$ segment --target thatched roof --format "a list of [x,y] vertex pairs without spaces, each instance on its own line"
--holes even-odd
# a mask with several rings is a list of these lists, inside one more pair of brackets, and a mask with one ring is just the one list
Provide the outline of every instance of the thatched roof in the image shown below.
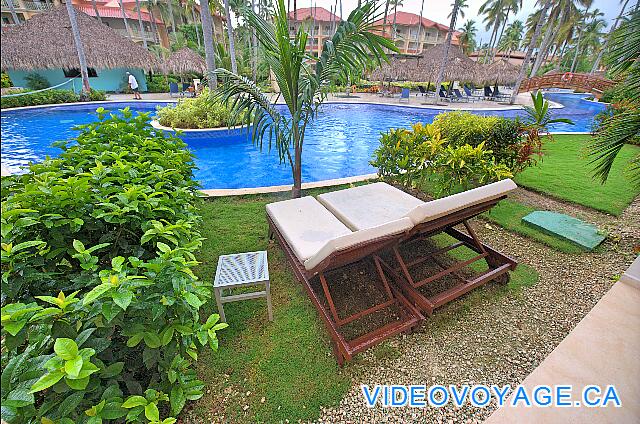
[[[22,25],[2,28],[1,41],[1,69],[31,70],[40,69],[79,68],[79,62],[72,35],[68,15],[64,5],[45,13],[35,15]],[[79,27],[88,67],[99,69],[125,68],[158,69],[158,64],[155,58],[149,51],[107,26],[81,12],[76,12]]]
[[169,57],[163,64],[163,68],[165,72],[176,74],[184,74],[190,72],[196,72],[202,74],[206,72],[207,68],[205,60],[197,52],[187,47],[181,49],[172,53]]
[[416,58],[402,58],[392,57],[388,63],[384,62],[380,67],[373,70],[370,76],[370,79],[376,81],[401,81],[412,80],[412,73],[415,66]]
[[[443,81],[461,81],[482,82],[484,76],[480,65],[476,62],[467,57],[457,46],[452,45],[449,50],[447,64],[444,71],[443,77]],[[425,50],[415,63],[415,67],[411,72],[414,80],[425,81],[435,81],[437,77],[444,55],[445,47],[444,43],[429,48]]]
[[500,85],[512,84],[516,82],[518,78],[520,70],[520,67],[509,62],[503,59],[498,59],[488,65],[484,66],[485,70],[485,82],[492,84],[502,84]]

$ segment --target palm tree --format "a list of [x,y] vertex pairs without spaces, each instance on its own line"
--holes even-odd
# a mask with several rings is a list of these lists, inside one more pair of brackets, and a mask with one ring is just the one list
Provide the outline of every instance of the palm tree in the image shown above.
[[[252,28],[251,41],[251,45],[252,67],[252,73],[253,81],[257,83],[257,74],[258,52],[258,43],[255,28]],[[255,12],[255,0],[251,0],[251,10]]]
[[395,40],[397,28],[396,29],[397,15],[397,10],[398,6],[403,6],[403,0],[392,0],[394,5],[394,15],[392,27],[392,40],[396,41]]
[[[609,33],[596,59],[590,72],[591,75],[596,72],[599,67],[600,62],[604,53],[607,48],[611,35],[615,30],[620,20],[623,15],[629,0],[624,0],[620,2],[623,3],[621,10],[614,23]],[[637,4],[636,7],[637,10]]]
[[[237,66],[235,52],[235,43],[234,39],[233,26],[230,13],[229,0],[224,0],[224,4],[227,28],[228,35],[229,41],[229,53],[231,58],[232,72],[237,74]],[[294,6],[295,8],[295,1]]]
[[196,9],[196,4],[195,0],[186,0],[184,3],[184,13],[188,14],[194,27],[196,35],[196,40],[199,50],[202,46],[200,36],[200,30],[199,32],[198,22],[195,11]]
[[[102,23],[102,20],[97,7],[96,0],[92,0],[92,6],[95,14],[99,22]],[[12,6],[12,0],[8,0],[10,3]]]
[[489,58],[490,52],[497,40],[497,33],[504,19],[504,9],[501,0],[488,0],[481,5],[478,11],[478,15],[485,15],[483,21],[485,24],[485,30],[493,29],[491,33],[487,51],[485,53],[484,59],[486,62]]
[[385,6],[383,22],[382,34],[383,36],[386,35],[387,24],[388,18],[388,14],[390,3],[391,0],[386,0],[385,2]]
[[172,32],[175,36],[176,28],[176,24],[175,17],[173,9],[173,4],[174,0],[167,0],[168,8],[169,16],[170,14]]
[[[421,4],[420,15],[418,34],[417,39],[420,44],[418,47],[418,52],[422,52],[422,45],[423,45],[421,40],[423,23],[422,24],[423,18],[424,4],[425,0],[422,0]],[[359,0],[359,4],[360,6],[360,2]]]
[[507,59],[509,59],[513,51],[518,50],[521,44],[524,27],[522,21],[517,20],[510,24],[507,28],[498,46],[499,51],[507,52]]
[[451,40],[458,14],[463,14],[461,9],[467,7],[466,0],[455,0],[452,4],[452,10],[449,16],[451,19],[447,35],[445,42],[445,48],[443,57],[441,62],[436,80],[435,88],[436,92],[434,96],[434,103],[437,103],[439,98],[438,91],[442,82],[444,71],[446,67],[448,60],[448,55],[451,45]]
[[510,99],[510,104],[514,103],[530,62],[533,51],[538,40],[543,26],[543,23],[546,18],[548,9],[549,9],[553,0],[546,0],[543,7],[540,11],[539,18],[532,36],[524,59]]
[[459,38],[460,45],[461,45],[463,50],[467,55],[475,50],[475,45],[476,43],[475,38],[477,30],[475,26],[475,20],[468,20],[462,27],[457,30],[462,33]]
[[118,0],[119,5],[121,14],[127,34],[128,34],[129,38],[132,38],[132,33],[128,23],[126,13],[123,5],[123,1],[122,0]]
[[[503,10],[506,6],[506,10],[504,13],[504,17],[502,27],[500,34],[497,38],[498,42],[495,44],[499,44],[501,40],[505,30],[508,21],[509,15],[512,11],[516,15],[522,6],[522,0],[502,0],[502,4]],[[492,53],[491,59],[494,59],[498,49],[495,49]]]
[[217,76],[215,72],[216,68],[213,34],[213,26],[212,28],[213,20],[208,0],[202,0],[200,4],[201,8],[201,20],[202,24],[206,64],[207,68],[206,76],[209,87],[213,89],[217,88]]
[[578,36],[575,47],[575,51],[573,60],[570,68],[570,72],[574,72],[576,67],[581,40],[586,24],[586,19],[590,16],[589,11],[590,5],[588,5],[585,11],[581,14],[581,18],[580,23],[578,30]]
[[148,49],[146,35],[142,21],[140,5],[140,1],[139,0],[135,0],[136,6],[137,16],[139,27],[141,37],[142,37],[144,49]]
[[369,1],[352,11],[347,20],[340,23],[331,40],[326,42],[321,55],[316,59],[306,52],[309,33],[301,26],[294,36],[290,36],[284,0],[278,0],[272,24],[248,9],[243,14],[251,26],[255,28],[264,55],[272,70],[288,110],[288,115],[282,114],[272,104],[270,99],[250,80],[223,69],[216,70],[225,82],[215,94],[216,98],[230,105],[235,116],[244,115],[247,121],[252,123],[252,137],[255,144],[261,147],[266,141],[270,147],[273,139],[281,160],[290,164],[293,177],[292,197],[301,197],[302,153],[306,127],[315,117],[320,106],[327,97],[330,84],[352,72],[361,72],[372,58],[378,63],[387,59],[384,49],[398,51],[391,41],[375,33],[375,28],[372,24],[379,16],[375,3]]
[[[595,164],[594,175],[604,183],[607,179],[616,158],[626,143],[640,144],[640,30],[640,12],[636,8],[628,13],[629,19],[624,21],[617,29],[608,35],[612,43],[607,59],[609,66],[609,72],[615,77],[626,75],[624,86],[626,99],[619,104],[609,108],[599,125],[589,146],[589,155],[592,159],[590,163]],[[640,186],[640,154],[636,154],[629,164],[632,179]]]
[[66,1],[65,3],[70,23],[72,34],[78,57],[82,83],[82,98],[87,97],[91,89],[90,87],[88,75],[86,59],[84,50],[74,8],[71,1]]

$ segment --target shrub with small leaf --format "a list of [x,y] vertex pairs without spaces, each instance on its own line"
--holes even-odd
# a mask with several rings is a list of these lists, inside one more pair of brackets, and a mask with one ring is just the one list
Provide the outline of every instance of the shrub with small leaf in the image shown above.
[[148,114],[134,115],[127,109],[116,115],[99,108],[99,121],[79,127],[80,133],[72,142],[62,142],[63,154],[29,166],[27,174],[2,177],[2,416],[7,423],[99,423],[109,421],[172,424],[187,402],[202,397],[204,384],[198,380],[193,366],[202,348],[218,348],[217,331],[226,327],[217,314],[205,315],[201,307],[210,297],[209,285],[198,280],[191,270],[202,239],[195,227],[198,222],[196,184],[192,181],[193,158],[182,141],[151,128]]

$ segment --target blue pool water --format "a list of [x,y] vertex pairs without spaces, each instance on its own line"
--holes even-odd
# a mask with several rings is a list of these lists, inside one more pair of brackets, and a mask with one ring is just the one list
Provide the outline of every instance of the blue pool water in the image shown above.
[[[319,116],[307,129],[303,153],[303,183],[368,174],[377,172],[369,163],[377,146],[380,133],[392,128],[408,127],[417,122],[429,123],[444,110],[385,105],[332,103],[322,106]],[[262,152],[244,135],[232,134],[224,131],[214,136],[197,133],[185,133],[181,136],[196,156],[195,163],[199,167],[194,176],[204,188],[235,188],[256,187],[291,184],[291,172],[288,164],[279,162],[276,150],[269,152],[266,145]],[[68,105],[25,110],[3,111],[1,123],[2,143],[2,165],[12,172],[20,172],[20,167],[31,161],[42,161],[47,155],[56,156],[61,150],[50,145],[55,141],[72,138],[75,133],[73,126],[96,120],[95,105]],[[546,97],[566,107],[552,110],[552,116],[570,118],[576,125],[555,124],[550,128],[556,132],[584,132],[590,130],[594,115],[604,109],[603,105],[582,100],[583,94],[546,93]],[[106,103],[105,108],[115,110],[128,106],[135,111],[148,112],[165,103]],[[521,110],[494,111],[473,111],[481,115],[494,115],[512,117],[523,114]]]

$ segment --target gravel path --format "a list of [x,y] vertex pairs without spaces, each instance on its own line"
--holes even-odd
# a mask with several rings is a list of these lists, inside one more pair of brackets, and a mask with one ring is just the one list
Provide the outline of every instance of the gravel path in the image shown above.
[[493,412],[495,406],[479,409],[465,407],[461,409],[367,408],[362,398],[360,385],[391,384],[508,384],[515,385],[521,382],[555,347],[609,289],[617,276],[629,266],[640,243],[640,197],[618,218],[545,197],[525,190],[519,190],[516,197],[520,202],[576,215],[609,229],[611,236],[605,243],[605,248],[600,253],[566,254],[553,250],[530,239],[512,234],[498,227],[476,220],[475,226],[481,238],[494,247],[535,268],[540,275],[539,281],[533,286],[499,296],[494,295],[500,289],[491,284],[440,309],[413,334],[401,336],[388,341],[384,351],[394,354],[380,355],[380,349],[367,351],[344,370],[351,375],[353,386],[337,408],[323,410],[318,422],[371,423],[387,422],[400,423],[424,422],[469,423],[481,422]]

